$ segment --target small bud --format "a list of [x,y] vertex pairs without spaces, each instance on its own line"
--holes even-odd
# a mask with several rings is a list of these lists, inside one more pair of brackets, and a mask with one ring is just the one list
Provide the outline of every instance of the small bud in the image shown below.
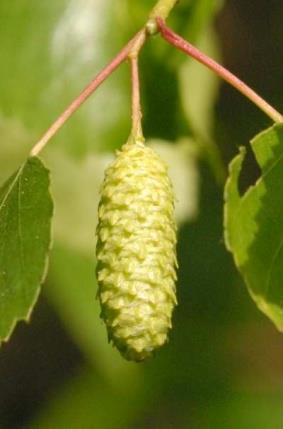
[[171,327],[172,312],[176,303],[175,287],[176,275],[176,226],[174,218],[174,198],[171,183],[167,173],[167,167],[155,152],[141,141],[128,142],[124,145],[114,161],[106,170],[98,211],[99,221],[97,229],[97,275],[99,287],[98,294],[101,305],[101,316],[106,324],[109,338],[127,360],[141,361],[151,356],[152,352],[167,341],[168,331]]
[[156,35],[159,31],[157,24],[156,19],[152,18],[148,20],[145,27],[148,35],[153,36],[151,35]]

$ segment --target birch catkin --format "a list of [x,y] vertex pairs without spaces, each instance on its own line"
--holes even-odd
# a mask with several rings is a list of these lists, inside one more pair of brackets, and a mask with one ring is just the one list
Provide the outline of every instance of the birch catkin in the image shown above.
[[106,324],[109,338],[127,360],[141,361],[150,356],[152,352],[166,342],[171,323],[172,312],[176,302],[175,289],[176,271],[176,227],[174,217],[174,198],[171,183],[167,173],[167,167],[153,150],[145,146],[143,141],[135,140],[124,145],[114,161],[107,169],[102,187],[99,208],[99,221],[97,229],[97,275],[99,287],[98,294],[101,305],[101,316]]

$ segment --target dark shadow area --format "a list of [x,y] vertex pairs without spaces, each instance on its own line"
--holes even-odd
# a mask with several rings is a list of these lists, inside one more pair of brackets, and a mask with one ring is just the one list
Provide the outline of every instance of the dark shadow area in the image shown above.
[[13,429],[22,428],[42,405],[54,391],[74,374],[82,362],[82,356],[67,336],[57,316],[42,296],[35,308],[30,324],[20,323],[9,342],[3,345],[0,354],[0,415],[1,429]]

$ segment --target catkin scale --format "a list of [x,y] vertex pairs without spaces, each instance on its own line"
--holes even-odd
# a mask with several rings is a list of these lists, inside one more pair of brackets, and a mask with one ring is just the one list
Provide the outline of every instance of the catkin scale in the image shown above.
[[97,242],[96,254],[97,262],[98,295],[101,305],[101,315],[106,325],[109,338],[127,360],[141,361],[151,356],[152,352],[166,342],[171,324],[172,312],[176,303],[175,283],[176,279],[176,226],[174,218],[174,199],[172,187],[167,171],[167,167],[156,153],[140,140],[130,140],[122,148],[111,165],[106,169],[98,211]]

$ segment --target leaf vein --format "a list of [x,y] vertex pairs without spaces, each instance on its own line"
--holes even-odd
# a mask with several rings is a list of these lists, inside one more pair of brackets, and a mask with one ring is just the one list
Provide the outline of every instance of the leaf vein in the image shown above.
[[0,205],[0,211],[2,210],[9,196],[13,190],[14,187],[16,183],[22,172],[25,165],[25,163],[19,170],[11,184],[4,197]]

